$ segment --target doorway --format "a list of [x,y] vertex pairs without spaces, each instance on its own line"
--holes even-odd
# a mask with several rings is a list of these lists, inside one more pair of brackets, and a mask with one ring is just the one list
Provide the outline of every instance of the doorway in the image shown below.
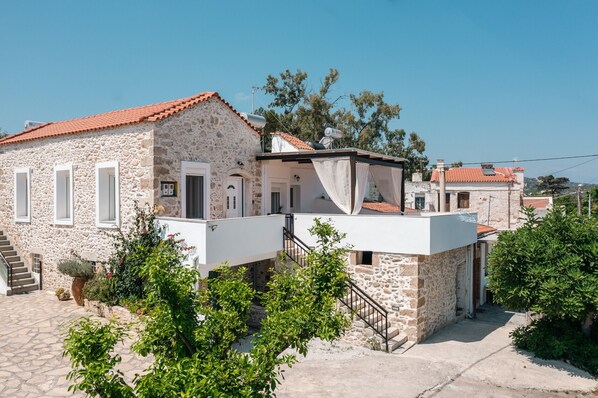
[[243,217],[244,215],[243,203],[244,193],[244,189],[243,178],[240,176],[228,176],[226,184],[226,217],[228,218]]

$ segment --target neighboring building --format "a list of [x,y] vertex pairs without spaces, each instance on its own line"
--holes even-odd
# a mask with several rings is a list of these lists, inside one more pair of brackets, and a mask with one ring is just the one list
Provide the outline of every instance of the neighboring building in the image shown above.
[[[385,314],[392,348],[407,339],[417,343],[445,325],[474,312],[473,269],[476,228],[475,214],[405,213],[403,159],[351,148],[318,150],[285,133],[273,133],[273,152],[260,154],[260,133],[215,93],[204,93],[188,98],[38,126],[0,141],[0,198],[6,205],[0,209],[0,226],[29,271],[40,271],[35,265],[43,262],[44,288],[67,286],[68,280],[56,272],[56,264],[73,250],[85,258],[101,262],[110,256],[112,239],[105,233],[130,226],[135,201],[164,207],[164,213],[158,220],[172,233],[179,233],[195,250],[188,259],[204,275],[226,260],[230,266],[247,265],[256,279],[267,281],[267,273],[283,247],[296,248],[300,240],[311,246],[315,244],[308,230],[315,218],[331,219],[339,230],[348,234],[345,241],[352,247],[348,260],[354,285],[349,292],[364,301],[358,312],[380,331],[383,325],[372,314]],[[373,180],[384,202],[364,202],[369,179]],[[356,327],[348,337],[364,343],[369,337]],[[11,261],[18,257],[10,248]]]
[[[521,207],[523,198],[524,180],[524,168],[517,168],[499,167],[494,169],[494,175],[485,175],[481,168],[469,168],[462,167],[445,170],[446,212],[476,212],[480,223],[500,230],[516,229],[521,223]],[[413,182],[406,182],[406,205],[413,208],[420,208],[424,211],[438,211],[439,205],[439,173],[434,169],[430,182],[424,182],[416,176]]]
[[553,198],[549,196],[550,197],[523,197],[523,206],[532,207],[535,211],[536,216],[543,218],[552,207],[553,205]]

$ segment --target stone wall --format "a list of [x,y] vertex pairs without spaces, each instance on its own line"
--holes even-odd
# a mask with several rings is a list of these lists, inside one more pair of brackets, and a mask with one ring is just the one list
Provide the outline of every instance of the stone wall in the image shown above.
[[[371,265],[359,264],[359,254],[353,251],[349,256],[348,269],[354,282],[388,311],[390,325],[399,327],[401,331],[407,335],[410,341],[419,342],[447,324],[457,320],[457,308],[458,294],[464,294],[465,289],[457,289],[465,284],[465,269],[467,249],[463,247],[429,256],[419,256],[390,253],[373,253]],[[371,333],[358,324],[344,337],[348,341],[360,341],[363,346],[371,346]]]
[[[112,241],[108,234],[113,230],[96,227],[96,175],[95,166],[98,162],[119,161],[120,183],[120,220],[123,228],[127,228],[134,212],[134,200],[144,203],[154,204],[152,192],[143,185],[143,180],[152,180],[153,148],[153,132],[150,124],[139,124],[109,130],[89,132],[0,146],[0,229],[4,230],[26,264],[31,268],[31,253],[41,253],[44,269],[44,289],[54,289],[60,286],[69,287],[71,279],[57,272],[56,265],[60,260],[68,256],[71,249],[89,260],[106,260],[112,251]],[[73,220],[73,225],[54,225],[54,166],[73,164]],[[31,169],[30,196],[31,210],[30,223],[14,222],[14,168],[26,167]]]
[[159,191],[160,181],[177,181],[180,192],[181,182],[181,161],[191,161],[206,162],[210,164],[211,204],[209,214],[210,219],[225,218],[226,178],[232,175],[239,175],[243,177],[245,188],[245,202],[246,216],[261,215],[261,169],[256,162],[256,154],[261,152],[259,135],[245,123],[229,108],[217,99],[211,99],[179,113],[157,123],[155,130],[155,173],[153,183],[155,201],[165,207],[165,216],[181,217],[181,197],[161,198]]

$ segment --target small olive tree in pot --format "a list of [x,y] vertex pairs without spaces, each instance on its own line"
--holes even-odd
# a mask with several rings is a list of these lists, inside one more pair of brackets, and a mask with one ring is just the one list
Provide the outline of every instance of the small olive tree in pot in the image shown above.
[[73,280],[71,288],[73,297],[78,305],[84,306],[83,288],[86,282],[94,276],[94,270],[93,266],[89,261],[76,257],[72,257],[59,262],[58,269],[62,274],[73,277]]

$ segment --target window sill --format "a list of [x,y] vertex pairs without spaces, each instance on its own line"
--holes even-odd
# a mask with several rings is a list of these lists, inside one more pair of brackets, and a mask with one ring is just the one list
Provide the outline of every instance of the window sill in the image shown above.
[[30,218],[15,218],[14,221],[16,223],[29,223],[31,222]]
[[73,226],[73,224],[74,224],[72,219],[55,219],[54,221],[54,225],[60,225]]
[[115,222],[97,222],[96,225],[99,228],[113,229],[117,229],[118,228],[118,224]]

